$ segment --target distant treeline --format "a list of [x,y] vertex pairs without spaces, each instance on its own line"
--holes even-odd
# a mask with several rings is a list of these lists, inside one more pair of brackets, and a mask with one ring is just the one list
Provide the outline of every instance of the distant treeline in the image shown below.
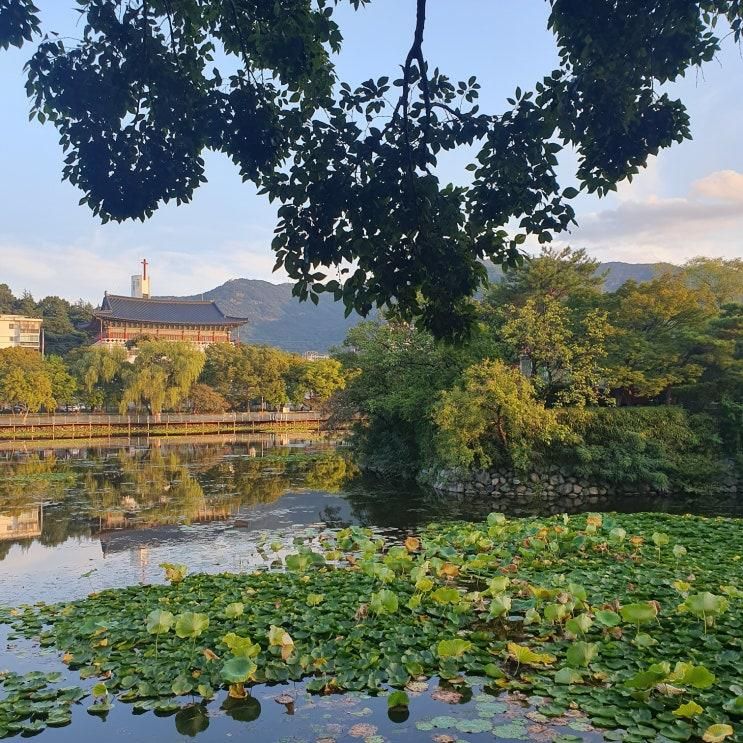
[[698,259],[641,284],[629,281],[613,292],[602,291],[602,276],[584,251],[548,249],[520,269],[506,273],[470,310],[477,318],[475,333],[459,346],[440,344],[427,332],[397,321],[363,323],[350,331],[338,356],[346,366],[349,383],[334,401],[336,417],[363,419],[356,441],[365,465],[382,473],[412,475],[429,468],[527,468],[545,460],[565,462],[584,473],[650,483],[662,487],[700,487],[725,470],[721,460],[743,455],[743,260]]
[[157,414],[165,410],[200,413],[275,407],[288,403],[316,408],[323,406],[333,393],[345,385],[345,377],[340,362],[333,359],[306,360],[300,356],[269,347],[225,344],[214,344],[204,352],[185,342],[165,342],[143,338],[135,344],[136,356],[126,347],[85,346],[74,349],[65,356],[49,355],[45,357],[30,349],[14,348],[0,350],[0,410],[23,413],[54,410],[59,407],[81,404],[90,410],[125,413],[134,410]]
[[30,317],[40,317],[44,319],[45,353],[63,356],[73,349],[89,343],[90,337],[86,329],[92,319],[93,305],[81,299],[73,303],[57,296],[48,296],[37,302],[30,293],[26,292],[20,297],[15,296],[7,284],[0,284],[0,314],[18,314]]

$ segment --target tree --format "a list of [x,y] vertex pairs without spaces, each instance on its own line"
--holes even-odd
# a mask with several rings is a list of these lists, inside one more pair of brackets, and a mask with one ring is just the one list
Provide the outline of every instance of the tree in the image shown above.
[[164,408],[176,408],[187,395],[203,369],[205,361],[204,353],[186,342],[142,341],[137,344],[137,354],[133,364],[123,373],[124,387],[119,407],[120,413],[125,413],[130,406],[147,409],[151,414],[159,415]]
[[206,384],[200,383],[196,383],[191,386],[187,400],[189,411],[195,414],[202,413],[223,413],[230,409],[229,403],[221,394]]
[[606,299],[612,325],[618,330],[610,341],[609,358],[616,398],[623,403],[662,396],[670,403],[672,387],[691,384],[699,380],[706,365],[711,364],[716,357],[729,352],[729,345],[716,339],[710,332],[709,322],[717,315],[716,299],[708,287],[690,288],[680,275],[666,275],[642,284],[628,282]]
[[55,410],[56,402],[53,396],[52,382],[43,359],[37,351],[15,347],[0,350],[0,400],[7,407],[20,407],[26,416],[30,412],[38,412],[43,407],[49,410]]
[[682,269],[681,274],[685,282],[692,288],[705,288],[713,294],[719,306],[729,304],[743,304],[743,259],[735,259],[727,260],[720,258],[699,257],[688,260]]
[[345,386],[346,382],[341,363],[335,359],[318,359],[307,364],[303,375],[303,379],[312,404],[323,406],[337,390],[342,390]]
[[220,393],[228,402],[231,408],[237,410],[247,410],[252,400],[260,397],[258,390],[259,384],[257,371],[254,367],[243,346],[226,343],[211,344],[206,350],[205,365],[200,379],[203,383],[208,385]]
[[12,292],[7,284],[0,284],[0,314],[9,314],[13,312],[16,299]]
[[127,350],[120,346],[92,346],[85,348],[77,349],[68,356],[68,362],[78,382],[78,387],[84,396],[85,402],[93,408],[118,407],[121,399],[123,384],[123,376],[127,361]]
[[[475,76],[453,81],[424,52],[427,0],[415,0],[416,22],[399,79],[368,79],[356,88],[337,80],[332,60],[343,40],[332,10],[342,0],[243,0],[232,2],[83,0],[80,41],[44,35],[27,66],[33,115],[56,126],[67,155],[62,176],[83,191],[83,200],[103,221],[150,217],[163,202],[187,202],[205,178],[203,152],[207,148],[230,156],[243,177],[280,204],[274,247],[278,263],[296,283],[295,295],[315,302],[324,290],[364,315],[375,306],[395,306],[403,320],[415,320],[438,336],[462,337],[476,321],[468,298],[486,278],[482,259],[515,265],[528,235],[545,244],[576,221],[571,201],[580,191],[559,181],[557,167],[563,152],[577,152],[576,186],[603,196],[644,167],[650,155],[690,137],[689,118],[683,103],[662,90],[664,85],[714,57],[722,42],[714,28],[724,28],[738,42],[743,28],[743,7],[738,0],[627,0],[598,4],[551,0],[549,21],[559,52],[558,66],[529,90],[517,88],[505,113],[482,112],[477,104],[480,86]],[[1,0],[0,47],[19,46],[42,34],[40,17],[31,0]],[[469,186],[441,182],[435,165],[442,154],[471,146],[476,153]],[[357,10],[370,0],[347,0]]]
[[334,355],[344,366],[347,381],[346,388],[334,397],[331,420],[357,421],[356,445],[365,467],[384,475],[407,476],[414,474],[419,463],[427,459],[431,451],[432,431],[430,415],[438,393],[451,385],[470,360],[469,350],[449,347],[436,342],[432,335],[403,322],[393,320],[387,323],[366,321],[350,329],[344,342]]
[[51,383],[52,395],[56,401],[57,405],[67,405],[73,402],[75,394],[77,390],[77,381],[70,373],[63,359],[59,356],[51,355],[44,358],[44,365]]
[[433,419],[437,427],[435,438],[436,450],[441,462],[449,466],[486,468],[494,464],[526,469],[538,455],[539,449],[568,436],[567,430],[558,423],[555,412],[547,409],[537,398],[532,383],[517,370],[499,361],[485,360],[465,370],[460,381],[450,390],[443,392],[433,412]]
[[506,307],[507,321],[501,329],[502,336],[511,346],[512,358],[529,360],[533,382],[542,399],[552,405],[577,405],[594,404],[603,399],[602,387],[608,387],[605,363],[607,355],[606,342],[613,332],[605,312],[595,309],[580,317],[550,294],[541,298],[529,298],[522,308]]
[[522,306],[528,299],[548,297],[573,304],[595,300],[601,291],[605,275],[599,272],[599,262],[589,257],[584,249],[575,250],[569,247],[558,249],[547,246],[542,248],[540,255],[525,262],[520,266],[503,274],[501,281],[491,285],[486,295],[486,303],[498,307],[505,303]]
[[38,303],[38,309],[44,321],[45,350],[49,353],[54,354],[65,355],[71,350],[86,343],[89,339],[86,333],[76,328],[73,317],[79,317],[78,309],[73,310],[73,306],[68,301],[57,296],[47,296]]
[[13,313],[29,317],[38,317],[40,314],[37,305],[30,292],[25,291],[20,299],[16,299],[13,308]]

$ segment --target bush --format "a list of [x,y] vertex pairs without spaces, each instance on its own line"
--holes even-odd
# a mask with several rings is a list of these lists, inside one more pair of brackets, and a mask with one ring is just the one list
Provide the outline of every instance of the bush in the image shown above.
[[190,411],[195,414],[204,413],[223,413],[229,410],[229,403],[221,394],[208,385],[201,383],[194,383],[191,387],[187,401],[187,405]]
[[514,467],[521,469],[529,468],[542,451],[554,441],[566,437],[569,433],[557,420],[555,411],[548,409],[537,399],[531,382],[517,370],[500,361],[485,360],[466,369],[458,383],[451,390],[442,392],[433,413],[433,419],[436,426],[435,440],[437,459],[447,467],[475,467],[486,468],[492,465]]
[[558,419],[576,435],[572,443],[560,442],[553,446],[550,458],[572,469],[577,475],[617,483],[647,485],[659,490],[693,493],[711,490],[725,472],[719,438],[713,420],[707,415],[690,415],[682,408],[666,406],[662,407],[647,407],[564,409],[558,412]]

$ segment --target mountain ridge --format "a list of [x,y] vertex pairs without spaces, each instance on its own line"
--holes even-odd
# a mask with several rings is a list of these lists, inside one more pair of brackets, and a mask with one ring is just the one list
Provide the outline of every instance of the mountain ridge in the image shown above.
[[[276,284],[260,279],[236,278],[201,294],[178,298],[187,299],[207,299],[215,302],[225,314],[251,318],[248,324],[240,329],[239,338],[242,342],[275,346],[296,353],[312,351],[323,353],[342,342],[348,330],[365,319],[353,313],[345,319],[343,304],[334,302],[329,295],[321,295],[317,307],[309,302],[299,302],[292,294],[293,284],[288,282]],[[616,261],[600,264],[597,273],[608,272],[604,284],[605,291],[614,291],[628,280],[643,282],[650,280],[662,272],[675,269],[674,264],[664,263],[639,264]],[[498,280],[498,270],[489,271],[492,280]]]

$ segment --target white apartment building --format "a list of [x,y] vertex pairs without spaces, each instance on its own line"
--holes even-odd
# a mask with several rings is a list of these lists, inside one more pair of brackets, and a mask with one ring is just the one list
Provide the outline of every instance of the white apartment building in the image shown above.
[[0,314],[0,349],[15,347],[29,348],[43,353],[43,340],[42,319],[10,314]]

